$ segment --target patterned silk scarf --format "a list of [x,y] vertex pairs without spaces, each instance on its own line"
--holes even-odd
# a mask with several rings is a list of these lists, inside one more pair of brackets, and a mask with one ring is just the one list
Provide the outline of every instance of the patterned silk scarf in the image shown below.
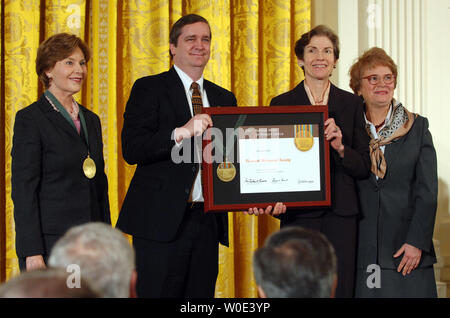
[[366,129],[371,139],[369,144],[371,163],[371,170],[378,178],[384,178],[387,166],[383,152],[379,147],[389,144],[407,134],[413,124],[414,120],[418,115],[408,111],[401,103],[397,103],[395,98],[392,103],[393,107],[393,112],[390,120],[378,133],[378,138],[375,138],[371,133],[369,124],[366,125]]

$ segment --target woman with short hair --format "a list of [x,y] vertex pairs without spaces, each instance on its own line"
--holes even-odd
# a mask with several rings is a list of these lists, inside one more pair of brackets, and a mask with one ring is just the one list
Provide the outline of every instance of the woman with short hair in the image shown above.
[[330,143],[331,203],[331,207],[288,209],[285,214],[280,214],[281,226],[297,225],[322,232],[334,246],[338,261],[338,283],[336,291],[336,297],[353,297],[355,268],[357,228],[357,217],[359,210],[355,180],[367,177],[370,165],[368,145],[368,137],[364,129],[364,121],[361,100],[353,94],[340,89],[332,84],[329,79],[339,58],[339,43],[338,36],[330,29],[322,24],[303,34],[296,43],[295,50],[298,62],[305,75],[305,79],[291,90],[272,99],[271,105],[291,105],[296,108],[305,105],[328,105],[329,119],[324,123],[325,137]]
[[98,116],[75,101],[73,95],[80,91],[87,74],[87,63],[90,57],[89,49],[85,43],[75,35],[60,33],[49,38],[39,46],[36,61],[36,71],[46,90],[39,100],[17,112],[15,119],[12,152],[12,194],[16,234],[16,250],[21,271],[46,267],[46,260],[54,243],[72,226],[92,221],[100,221],[110,224],[107,177],[104,171],[104,162],[101,124]]
[[[436,261],[432,240],[437,206],[437,193],[438,187],[436,154],[426,118],[412,113],[393,97],[398,78],[397,67],[392,59],[383,49],[374,47],[364,53],[350,69],[350,85],[354,92],[363,98],[366,127],[370,140],[371,173],[369,178],[357,181],[362,212],[360,217],[357,262],[356,297],[437,297],[433,265]],[[368,267],[381,269],[376,274]]]

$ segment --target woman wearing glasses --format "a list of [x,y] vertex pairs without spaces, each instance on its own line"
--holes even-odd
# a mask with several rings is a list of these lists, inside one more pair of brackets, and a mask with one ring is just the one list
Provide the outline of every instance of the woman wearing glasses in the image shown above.
[[400,103],[393,98],[397,82],[397,68],[394,62],[382,49],[374,47],[364,53],[350,69],[350,85],[354,92],[364,98],[366,127],[370,139],[371,174],[368,179],[358,181],[358,186],[362,213],[359,225],[359,240],[357,262],[356,297],[437,297],[433,265],[436,261],[432,240],[437,204],[437,168],[436,155],[426,118],[410,112]]

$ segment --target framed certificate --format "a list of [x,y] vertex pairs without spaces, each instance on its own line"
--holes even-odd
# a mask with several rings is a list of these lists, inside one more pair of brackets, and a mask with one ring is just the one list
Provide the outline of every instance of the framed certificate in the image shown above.
[[245,211],[252,207],[265,208],[278,202],[282,202],[288,207],[330,206],[330,192],[329,142],[324,139],[324,123],[328,117],[328,106],[274,106],[272,107],[216,107],[206,108],[202,111],[211,116],[214,127],[207,129],[203,136],[202,147],[203,151],[202,172],[203,195],[205,202],[205,212],[224,211]]

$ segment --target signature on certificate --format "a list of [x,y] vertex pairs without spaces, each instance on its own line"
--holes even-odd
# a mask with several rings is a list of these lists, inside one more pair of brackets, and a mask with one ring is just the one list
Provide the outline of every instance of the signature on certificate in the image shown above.
[[314,183],[314,180],[306,180],[298,179],[298,184],[302,184],[307,183],[311,184]]
[[272,183],[275,184],[285,183],[289,181],[289,179],[283,178],[272,178]]
[[246,177],[245,182],[251,184],[257,184],[266,183],[269,181],[265,179],[259,178],[260,179],[256,179],[247,178]]

